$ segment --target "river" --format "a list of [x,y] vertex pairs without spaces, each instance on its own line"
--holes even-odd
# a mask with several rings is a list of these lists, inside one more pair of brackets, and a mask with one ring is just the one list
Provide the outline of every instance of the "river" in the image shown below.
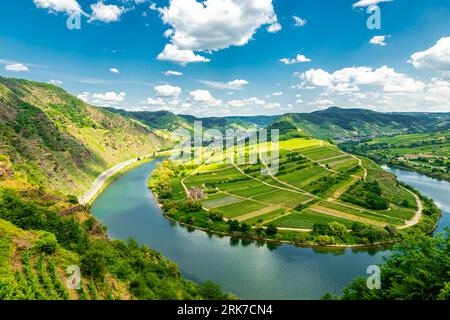
[[[224,290],[234,293],[242,299],[319,299],[327,292],[339,294],[345,285],[358,276],[366,276],[367,267],[374,264],[381,264],[383,256],[389,255],[390,251],[386,249],[323,249],[299,248],[291,245],[271,246],[259,243],[209,235],[201,231],[193,231],[167,220],[163,216],[146,184],[149,175],[158,161],[154,161],[143,165],[128,172],[115,181],[97,198],[92,207],[93,214],[108,227],[108,234],[113,239],[127,239],[132,236],[141,244],[146,245],[162,253],[168,258],[176,262],[185,277],[197,282],[212,280],[221,285]],[[399,179],[413,186],[428,196],[433,197],[444,212],[444,216],[439,225],[439,231],[445,226],[450,226],[450,183],[442,182],[411,172],[388,169],[398,175]]]

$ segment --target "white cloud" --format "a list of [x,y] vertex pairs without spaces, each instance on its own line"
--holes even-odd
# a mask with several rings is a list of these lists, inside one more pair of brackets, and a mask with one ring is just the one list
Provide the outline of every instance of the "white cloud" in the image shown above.
[[196,105],[206,105],[212,107],[216,107],[222,105],[222,101],[215,98],[212,95],[208,90],[196,90],[190,92],[190,97],[189,102]]
[[302,27],[306,25],[307,24],[307,20],[305,19],[303,19],[297,16],[293,16],[293,18],[295,22],[295,26],[298,27]]
[[126,94],[123,92],[118,93],[114,92],[107,92],[105,93],[96,93],[92,95],[93,101],[93,103],[104,104],[116,104],[120,102],[124,101]]
[[[208,0],[200,2],[195,0],[171,0],[168,7],[158,8],[153,4],[150,8],[159,12],[164,23],[171,26],[172,31],[165,35],[170,37],[171,44],[167,45],[160,56],[160,60],[168,60],[184,64],[192,62],[208,62],[209,60],[201,56],[196,55],[193,51],[215,51],[227,48],[231,46],[242,46],[248,43],[259,28],[264,25],[269,25],[268,30],[273,32],[280,28],[271,0]],[[186,57],[180,60],[180,55]]]
[[391,2],[394,0],[362,0],[358,1],[352,5],[353,8],[360,7],[367,7],[377,5],[382,2]]
[[200,82],[205,84],[210,87],[215,89],[226,90],[241,90],[250,83],[246,80],[242,79],[237,79],[232,81],[226,82],[213,81],[209,81],[201,80]]
[[181,76],[184,74],[181,72],[169,70],[167,72],[166,70],[163,74],[166,76]]
[[116,74],[119,74],[121,72],[116,68],[110,68],[109,71]]
[[29,68],[25,65],[21,63],[13,63],[11,64],[6,64],[5,66],[5,70],[9,71],[18,72],[28,72],[29,70]]
[[331,91],[350,92],[359,91],[359,86],[372,86],[381,87],[386,92],[416,92],[420,91],[425,87],[424,83],[401,73],[397,73],[394,69],[384,66],[376,69],[368,67],[353,67],[340,69],[331,74],[321,69],[311,69],[298,76],[302,80],[301,87],[325,87]]
[[284,93],[280,91],[279,92],[275,92],[271,94],[265,96],[266,98],[275,97],[282,96]]
[[95,21],[99,21],[107,23],[114,22],[118,21],[123,13],[125,12],[125,9],[116,5],[106,5],[101,1],[91,5],[92,13],[89,20],[90,22]]
[[232,100],[227,103],[227,107],[228,106],[232,108],[239,108],[239,109],[243,108],[254,107],[266,109],[272,109],[279,108],[282,106],[278,103],[269,103],[263,100],[256,97],[251,97],[253,98]]
[[443,37],[432,47],[424,51],[414,53],[409,61],[415,68],[420,69],[428,69],[442,71],[450,71],[450,37]]
[[200,62],[208,62],[211,60],[200,55],[195,54],[192,50],[182,50],[178,49],[175,45],[167,44],[162,52],[158,55],[157,59],[163,61],[169,61],[177,63],[181,65],[185,65],[189,63]]
[[122,92],[117,92],[119,93],[113,92],[97,93],[81,92],[77,97],[81,100],[85,101],[85,102],[100,106],[106,107],[117,104],[124,101],[125,97],[126,97],[126,93]]
[[37,8],[48,9],[52,12],[63,12],[67,14],[77,13],[81,13],[82,11],[81,7],[80,6],[76,0],[33,0]]
[[158,86],[155,86],[154,89],[155,96],[160,97],[166,97],[178,98],[181,94],[182,91],[180,87],[173,86],[169,85],[162,85]]
[[304,56],[305,55],[298,54],[295,58],[291,59],[287,58],[280,59],[279,61],[287,65],[302,63],[311,62],[312,60]]
[[267,31],[270,33],[276,33],[282,30],[282,27],[280,23],[277,22],[273,24],[268,27],[267,26]]
[[63,81],[59,80],[55,80],[53,79],[48,82],[48,83],[56,86],[60,86],[63,85]]
[[386,40],[386,39],[390,37],[390,36],[383,35],[381,36],[374,36],[369,42],[369,43],[374,45],[385,46],[387,45]]

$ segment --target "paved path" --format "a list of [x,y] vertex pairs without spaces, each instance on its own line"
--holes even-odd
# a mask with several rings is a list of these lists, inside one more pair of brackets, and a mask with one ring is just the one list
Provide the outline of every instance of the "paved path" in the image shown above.
[[99,176],[97,178],[94,182],[90,190],[85,193],[84,195],[79,198],[79,203],[84,206],[90,203],[98,194],[102,189],[107,179],[117,173],[124,168],[136,162],[140,159],[148,158],[154,155],[147,155],[132,159],[126,161],[118,164],[115,166],[105,171]]

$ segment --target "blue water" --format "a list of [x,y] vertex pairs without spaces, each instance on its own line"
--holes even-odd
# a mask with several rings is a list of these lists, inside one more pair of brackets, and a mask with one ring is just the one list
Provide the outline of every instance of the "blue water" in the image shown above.
[[[380,264],[383,257],[391,252],[385,249],[370,250],[342,249],[334,250],[326,249],[299,248],[289,245],[275,247],[253,242],[209,235],[201,231],[190,231],[164,218],[151,193],[146,186],[146,182],[157,162],[152,162],[130,171],[111,184],[97,199],[93,205],[92,213],[107,226],[110,237],[114,239],[127,239],[132,236],[139,242],[159,251],[178,264],[183,275],[192,280],[199,282],[212,280],[219,284],[227,291],[232,292],[244,299],[320,299],[327,291],[338,295],[344,287],[357,276],[365,276],[368,265]],[[435,197],[440,206],[446,211],[439,228],[450,225],[448,209],[450,205],[449,195],[450,185],[412,173],[396,170],[392,170],[400,179],[414,186],[425,194]]]

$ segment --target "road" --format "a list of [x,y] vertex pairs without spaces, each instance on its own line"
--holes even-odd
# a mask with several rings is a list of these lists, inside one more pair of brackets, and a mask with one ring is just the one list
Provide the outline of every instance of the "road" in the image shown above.
[[97,178],[94,182],[90,190],[85,193],[84,195],[79,198],[79,203],[84,206],[90,203],[98,194],[103,188],[105,183],[109,178],[117,173],[124,168],[138,161],[138,159],[142,159],[147,158],[153,156],[153,155],[147,155],[132,159],[126,161],[118,164],[115,166],[105,171],[99,176]]
[[412,194],[415,198],[417,203],[418,209],[418,210],[413,218],[407,222],[404,226],[399,227],[398,229],[403,229],[411,227],[419,223],[421,217],[423,212],[423,205],[420,198],[419,197],[416,193],[411,191],[411,190],[404,188],[407,191]]

